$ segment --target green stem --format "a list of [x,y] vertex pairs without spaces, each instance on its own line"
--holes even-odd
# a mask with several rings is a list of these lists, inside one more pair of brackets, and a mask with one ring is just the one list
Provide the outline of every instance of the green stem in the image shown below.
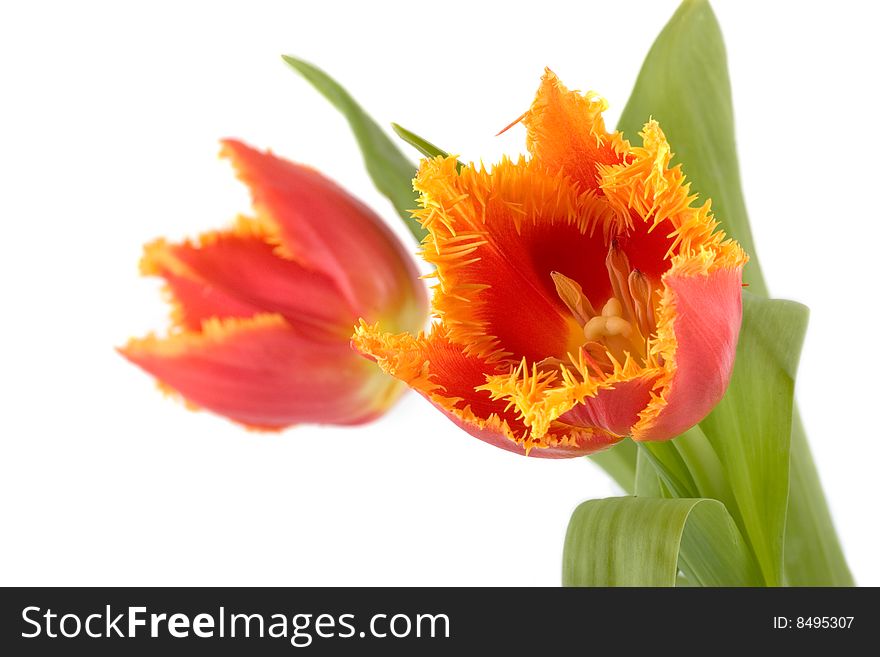
[[656,470],[662,482],[676,498],[694,498],[699,497],[698,489],[690,471],[674,446],[669,442],[644,442],[638,443],[638,447],[644,454]]
[[715,450],[701,428],[697,425],[670,442],[678,451],[691,474],[696,485],[699,496],[715,499],[724,503],[732,517],[736,520],[741,528],[743,525],[741,515],[723,466]]

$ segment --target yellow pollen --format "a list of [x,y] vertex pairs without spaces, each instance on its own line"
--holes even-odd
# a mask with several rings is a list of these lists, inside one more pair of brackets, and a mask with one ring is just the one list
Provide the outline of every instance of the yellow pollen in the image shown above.
[[584,335],[587,341],[598,341],[603,337],[607,335],[607,330],[606,325],[607,317],[603,316],[592,317],[584,327]]
[[616,297],[611,297],[602,308],[602,316],[607,317],[621,317],[623,312],[622,306],[620,302]]
[[632,325],[621,317],[617,316],[611,316],[606,319],[605,325],[606,335],[611,336],[615,336],[619,335],[627,338],[632,335]]

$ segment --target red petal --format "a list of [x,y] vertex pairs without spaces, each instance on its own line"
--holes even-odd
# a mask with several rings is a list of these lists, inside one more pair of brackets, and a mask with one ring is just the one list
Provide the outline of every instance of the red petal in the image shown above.
[[436,265],[439,284],[433,306],[448,328],[451,339],[477,354],[502,353],[516,361],[523,357],[536,362],[552,355],[564,359],[569,352],[575,353],[584,340],[582,330],[556,292],[551,272],[557,271],[581,283],[591,300],[601,307],[612,292],[605,263],[607,249],[602,235],[615,216],[603,200],[579,192],[569,180],[548,172],[532,162],[504,160],[490,171],[469,166],[457,172],[455,158],[425,160],[415,184],[422,193],[426,208],[419,213],[430,233],[424,244],[425,259]]
[[233,294],[211,285],[200,279],[176,274],[169,270],[157,274],[165,278],[173,307],[173,321],[175,325],[190,331],[199,331],[203,322],[213,317],[224,318],[245,318],[260,314],[260,308],[238,298]]
[[210,234],[202,237],[199,244],[187,243],[172,245],[159,241],[147,247],[142,264],[143,271],[164,277],[179,304],[181,325],[193,330],[199,330],[202,321],[211,317],[250,317],[258,313],[277,313],[299,328],[313,330],[325,335],[336,335],[341,342],[346,342],[357,317],[328,277],[275,254],[273,245],[256,235],[247,233],[240,224],[235,230]]
[[688,274],[671,271],[664,280],[670,292],[675,314],[673,328],[676,345],[672,375],[662,399],[651,405],[633,429],[634,440],[663,440],[675,437],[701,421],[719,401],[726,390],[732,371],[742,316],[741,286],[742,280],[742,268],[719,268],[708,274]]
[[426,294],[413,260],[391,231],[372,210],[315,170],[255,150],[237,141],[223,141],[222,155],[230,158],[241,180],[250,187],[254,206],[259,216],[277,231],[284,254],[308,268],[322,273],[331,279],[357,314],[372,321],[381,317],[407,324],[398,328],[419,328],[423,325]]
[[565,439],[575,444],[549,447],[533,448],[527,451],[522,444],[514,442],[497,426],[465,420],[436,402],[431,402],[459,427],[475,438],[494,446],[521,455],[539,458],[558,459],[579,457],[599,452],[619,442],[620,437],[613,436],[601,430],[567,426],[563,424],[553,425],[547,435],[561,439]]
[[498,222],[486,227],[488,244],[477,249],[472,257],[481,257],[461,272],[462,278],[488,286],[479,296],[486,301],[482,313],[486,333],[496,336],[502,349],[515,360],[525,357],[531,361],[539,361],[548,356],[564,357],[570,351],[575,353],[583,339],[583,334],[556,292],[551,272],[558,271],[573,279],[587,282],[587,292],[599,306],[610,296],[610,285],[604,261],[607,250],[599,238],[591,239],[575,226],[561,223],[537,225],[524,224],[517,235],[514,222]]
[[124,356],[196,405],[252,427],[275,429],[300,423],[355,424],[367,421],[379,415],[396,399],[401,387],[349,348],[348,342],[315,340],[299,335],[280,315],[262,315],[246,320],[212,320],[205,322],[201,333],[185,333],[163,340],[152,337],[131,342],[120,351]]
[[648,375],[615,384],[613,388],[600,390],[595,397],[588,397],[572,409],[560,417],[560,421],[580,427],[591,428],[599,428],[619,436],[627,436],[651,398],[650,394],[656,380],[656,375]]

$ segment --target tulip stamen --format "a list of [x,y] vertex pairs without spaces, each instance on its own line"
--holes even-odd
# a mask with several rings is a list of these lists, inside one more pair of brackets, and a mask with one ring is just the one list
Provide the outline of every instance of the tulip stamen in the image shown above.
[[567,277],[556,271],[552,271],[551,275],[559,297],[567,307],[579,324],[583,326],[598,314],[593,307],[589,300],[583,292],[582,287],[575,281]]
[[647,277],[637,269],[633,269],[628,278],[628,287],[630,295],[634,303],[637,324],[645,342],[645,352],[649,353],[647,341],[656,324],[653,302],[653,292],[651,284]]
[[628,287],[628,280],[631,270],[629,259],[620,247],[616,238],[612,242],[605,260],[608,271],[614,297],[623,304],[621,316],[628,320],[635,318],[635,313]]

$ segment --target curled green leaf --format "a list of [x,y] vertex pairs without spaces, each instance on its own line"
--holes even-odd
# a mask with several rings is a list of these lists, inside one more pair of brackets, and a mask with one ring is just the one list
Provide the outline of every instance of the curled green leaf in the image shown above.
[[574,512],[567,531],[563,560],[563,586],[676,586],[680,569],[689,583],[701,586],[759,586],[762,582],[758,568],[736,525],[721,502],[705,499],[672,499],[622,497],[585,501]]

